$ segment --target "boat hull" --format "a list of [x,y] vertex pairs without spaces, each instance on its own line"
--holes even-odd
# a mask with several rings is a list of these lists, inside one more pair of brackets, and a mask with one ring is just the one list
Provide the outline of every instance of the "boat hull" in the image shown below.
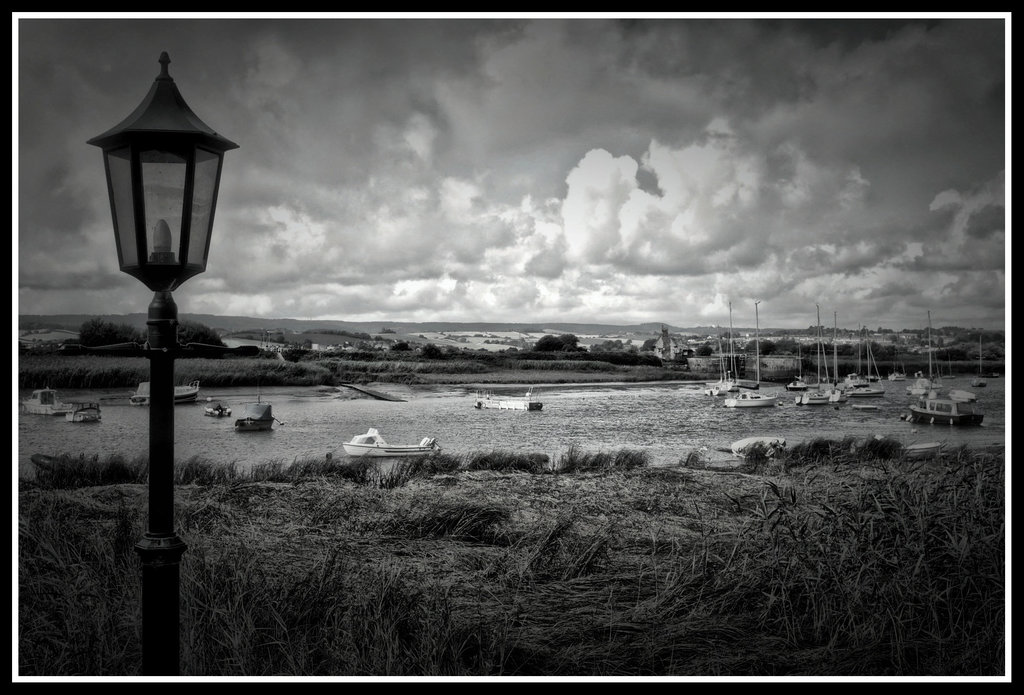
[[541,411],[543,406],[542,402],[530,401],[504,400],[494,400],[482,399],[477,401],[476,408],[481,409],[518,410],[527,411]]
[[915,405],[911,405],[908,420],[914,422],[932,424],[943,424],[957,426],[980,426],[984,418],[983,414],[975,412],[939,412],[930,408]]
[[30,404],[23,403],[22,408],[26,413],[48,415],[65,415],[70,412],[70,406],[63,404],[48,405]]
[[356,445],[345,443],[343,447],[347,455],[354,457],[402,457],[427,455],[437,450],[436,446],[423,447],[414,445],[386,445],[382,446],[368,445]]
[[774,455],[785,448],[786,444],[786,440],[780,437],[754,436],[756,437],[749,437],[733,442],[730,447],[733,454],[742,458],[752,451],[759,450],[763,452],[769,457]]
[[474,407],[480,409],[519,410],[526,411],[542,411],[543,403],[532,399],[532,389],[529,389],[524,397],[498,398],[494,397],[492,393],[488,391],[477,393],[476,400]]
[[851,398],[859,398],[884,397],[885,393],[884,390],[867,387],[857,387],[847,391],[846,395]]
[[246,418],[236,419],[234,426],[234,430],[239,431],[249,432],[256,431],[268,431],[272,429],[274,419],[265,420]]
[[775,407],[779,401],[778,397],[772,396],[761,396],[743,393],[740,397],[732,398],[727,398],[723,405],[728,408],[768,408]]
[[904,452],[908,459],[923,459],[932,458],[939,455],[942,451],[944,447],[944,443],[940,442],[926,442],[924,443],[914,444],[904,447]]
[[99,422],[101,419],[101,411],[98,403],[92,402],[84,402],[71,404],[72,409],[66,413],[65,418],[68,422],[81,423]]

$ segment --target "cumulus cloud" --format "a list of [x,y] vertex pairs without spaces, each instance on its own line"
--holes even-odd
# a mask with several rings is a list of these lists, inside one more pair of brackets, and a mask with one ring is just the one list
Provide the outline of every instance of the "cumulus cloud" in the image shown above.
[[159,50],[171,52],[171,74],[200,118],[241,146],[227,154],[208,270],[179,289],[181,311],[371,320],[658,321],[676,324],[723,322],[730,301],[747,312],[757,297],[770,325],[810,325],[815,303],[844,305],[844,314],[896,327],[918,319],[921,307],[940,296],[949,321],[1002,323],[1006,270],[1004,34],[1001,20],[898,20],[869,23],[814,20],[559,19],[427,20],[87,20],[37,20],[18,24],[18,312],[141,311],[138,282],[118,272],[99,153],[84,141],[118,122],[138,104],[157,72]]

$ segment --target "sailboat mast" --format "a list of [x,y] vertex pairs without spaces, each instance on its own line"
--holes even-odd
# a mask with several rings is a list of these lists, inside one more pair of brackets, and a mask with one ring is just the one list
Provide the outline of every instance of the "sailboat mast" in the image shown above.
[[932,357],[932,351],[931,347],[932,343],[931,338],[931,330],[930,309],[927,313],[928,319],[928,331],[927,335],[928,343],[928,362],[929,372],[928,377],[930,382],[933,378]]
[[837,386],[839,381],[837,351],[837,312],[834,312],[834,326],[833,349],[834,375],[834,382]]
[[817,319],[816,327],[817,335],[817,357],[816,361],[817,367],[817,386],[819,393],[821,390],[821,368],[823,356],[823,350],[821,334],[820,313],[820,307],[816,303]]
[[729,338],[730,360],[730,368],[734,379],[738,377],[736,365],[733,337],[733,326],[732,317],[731,300],[729,303],[729,315],[730,325]]
[[759,384],[760,381],[760,371],[759,348],[759,328],[758,307],[760,300],[754,301],[755,307],[755,335],[756,367],[756,379]]

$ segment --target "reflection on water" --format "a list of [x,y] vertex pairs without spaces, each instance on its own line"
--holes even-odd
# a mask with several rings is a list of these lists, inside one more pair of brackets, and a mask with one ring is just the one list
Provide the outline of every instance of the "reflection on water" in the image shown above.
[[[986,419],[980,429],[916,424],[900,420],[912,398],[904,392],[907,382],[881,382],[885,397],[852,400],[841,406],[795,406],[795,395],[773,386],[761,391],[782,393],[782,405],[774,408],[728,409],[722,405],[724,398],[705,396],[701,384],[581,385],[535,386],[534,397],[545,404],[540,412],[475,409],[475,390],[461,387],[413,387],[385,384],[373,388],[406,400],[398,403],[361,397],[352,390],[317,387],[280,387],[261,389],[261,400],[273,403],[273,413],[279,421],[270,432],[234,432],[234,417],[215,418],[204,415],[203,399],[220,400],[240,414],[243,403],[257,400],[254,388],[203,389],[199,403],[174,407],[175,455],[177,461],[195,457],[245,466],[254,463],[326,456],[345,457],[342,443],[374,426],[392,444],[418,443],[423,437],[436,437],[445,452],[456,454],[496,450],[548,454],[554,461],[572,446],[586,452],[610,452],[624,448],[648,449],[653,465],[673,465],[697,449],[715,461],[732,456],[720,451],[739,438],[762,434],[785,437],[790,444],[815,438],[890,436],[906,443],[941,440],[952,446],[1005,444],[1004,379],[990,379],[986,388],[974,389]],[[60,417],[18,413],[19,475],[31,474],[31,454],[121,454],[132,457],[148,454],[149,408],[128,405],[128,391],[61,391],[62,400],[101,400],[103,422],[90,424],[70,424]],[[488,387],[494,394],[522,396],[526,388],[520,387]],[[946,387],[970,389],[967,377],[947,381]],[[855,402],[880,406],[878,410],[856,410],[850,407]]]

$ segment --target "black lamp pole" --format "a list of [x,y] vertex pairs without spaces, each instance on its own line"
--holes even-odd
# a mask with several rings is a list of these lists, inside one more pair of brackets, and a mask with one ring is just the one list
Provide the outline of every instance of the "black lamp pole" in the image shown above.
[[[142,351],[132,346],[106,346],[111,349],[140,353],[150,360],[150,386],[149,513],[147,531],[135,547],[142,562],[142,634],[143,674],[148,675],[179,675],[179,568],[186,546],[174,530],[174,360],[182,351],[177,342],[178,315],[171,292],[191,276],[205,272],[224,152],[239,147],[204,124],[188,107],[168,72],[169,58],[165,51],[160,57],[161,70],[144,100],[120,124],[87,142],[102,148],[120,269],[142,281],[155,294],[148,310],[148,343]],[[218,347],[188,345],[185,349],[194,354],[216,354]]]
[[147,531],[135,547],[142,564],[143,674],[178,675],[180,659],[179,646],[179,567],[186,545],[174,531],[174,364],[177,348],[177,307],[170,292],[156,292],[149,307],[147,320],[149,344],[147,354],[150,362],[149,465],[149,515]]

